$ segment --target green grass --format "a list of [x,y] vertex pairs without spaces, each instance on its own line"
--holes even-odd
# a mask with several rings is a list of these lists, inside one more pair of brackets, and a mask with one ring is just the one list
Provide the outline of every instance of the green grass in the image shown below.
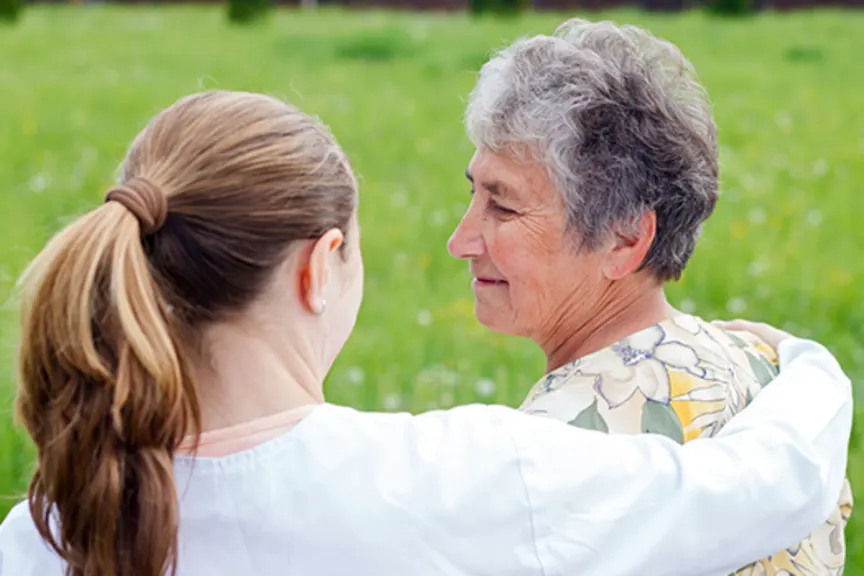
[[[361,180],[367,291],[358,327],[327,383],[330,399],[360,407],[419,410],[475,401],[515,404],[543,372],[543,357],[531,343],[488,333],[474,321],[467,266],[448,257],[445,244],[469,198],[462,174],[472,152],[460,125],[465,96],[489,51],[521,35],[551,31],[564,15],[532,15],[517,19],[473,21],[464,16],[321,12],[315,16],[283,11],[265,24],[244,30],[227,27],[223,12],[212,8],[130,9],[93,7],[28,9],[18,27],[0,27],[0,292],[0,406],[0,494],[13,496],[25,489],[30,449],[10,417],[17,319],[12,285],[25,264],[65,219],[99,203],[130,140],[154,112],[189,92],[212,87],[263,91],[284,97],[328,122],[352,158]],[[764,15],[748,20],[714,20],[700,13],[658,17],[624,11],[603,16],[643,25],[678,44],[694,63],[712,97],[721,134],[724,195],[682,283],[669,287],[670,300],[707,318],[743,315],[787,326],[831,346],[860,387],[864,373],[864,260],[859,253],[864,241],[864,137],[863,13],[828,12]],[[849,574],[864,573],[864,513],[855,515],[849,530]],[[854,487],[864,486],[864,460],[857,432],[849,467]],[[14,500],[0,501],[0,517]]]

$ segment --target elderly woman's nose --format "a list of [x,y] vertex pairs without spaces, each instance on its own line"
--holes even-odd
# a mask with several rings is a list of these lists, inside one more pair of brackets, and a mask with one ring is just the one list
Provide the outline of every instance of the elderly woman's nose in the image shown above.
[[466,259],[476,257],[481,255],[483,251],[483,240],[478,227],[474,223],[470,212],[468,212],[456,228],[448,241],[448,250],[451,256],[455,258]]

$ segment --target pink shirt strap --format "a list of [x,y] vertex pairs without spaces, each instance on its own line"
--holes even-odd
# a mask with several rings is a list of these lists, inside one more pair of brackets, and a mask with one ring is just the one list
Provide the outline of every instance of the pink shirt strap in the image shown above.
[[195,451],[194,438],[189,438],[178,448],[177,455],[184,456],[193,456],[212,458],[222,457],[244,451],[283,434],[294,428],[300,421],[311,413],[319,405],[312,404],[306,405],[237,425],[203,433]]

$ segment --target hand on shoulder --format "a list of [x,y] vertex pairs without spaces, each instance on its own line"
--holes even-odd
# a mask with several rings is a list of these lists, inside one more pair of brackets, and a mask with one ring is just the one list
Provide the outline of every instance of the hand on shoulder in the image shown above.
[[774,327],[768,324],[759,322],[755,322],[739,319],[728,321],[724,321],[716,320],[711,323],[728,331],[744,331],[752,333],[761,339],[767,344],[776,350],[783,341],[794,338],[792,334]]

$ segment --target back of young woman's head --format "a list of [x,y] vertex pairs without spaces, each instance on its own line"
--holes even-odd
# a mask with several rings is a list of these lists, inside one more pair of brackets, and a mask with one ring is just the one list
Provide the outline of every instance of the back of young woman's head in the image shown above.
[[161,576],[176,570],[179,509],[173,474],[173,454],[185,436],[200,434],[199,389],[193,380],[190,362],[205,327],[242,313],[262,294],[296,242],[316,238],[333,229],[347,233],[356,206],[356,183],[342,151],[324,127],[287,103],[263,95],[217,91],[188,96],[156,116],[134,141],[123,164],[120,182],[106,194],[106,202],[59,232],[37,256],[22,278],[22,335],[17,413],[37,447],[37,468],[28,491],[31,513],[40,532],[67,562],[69,576]]

